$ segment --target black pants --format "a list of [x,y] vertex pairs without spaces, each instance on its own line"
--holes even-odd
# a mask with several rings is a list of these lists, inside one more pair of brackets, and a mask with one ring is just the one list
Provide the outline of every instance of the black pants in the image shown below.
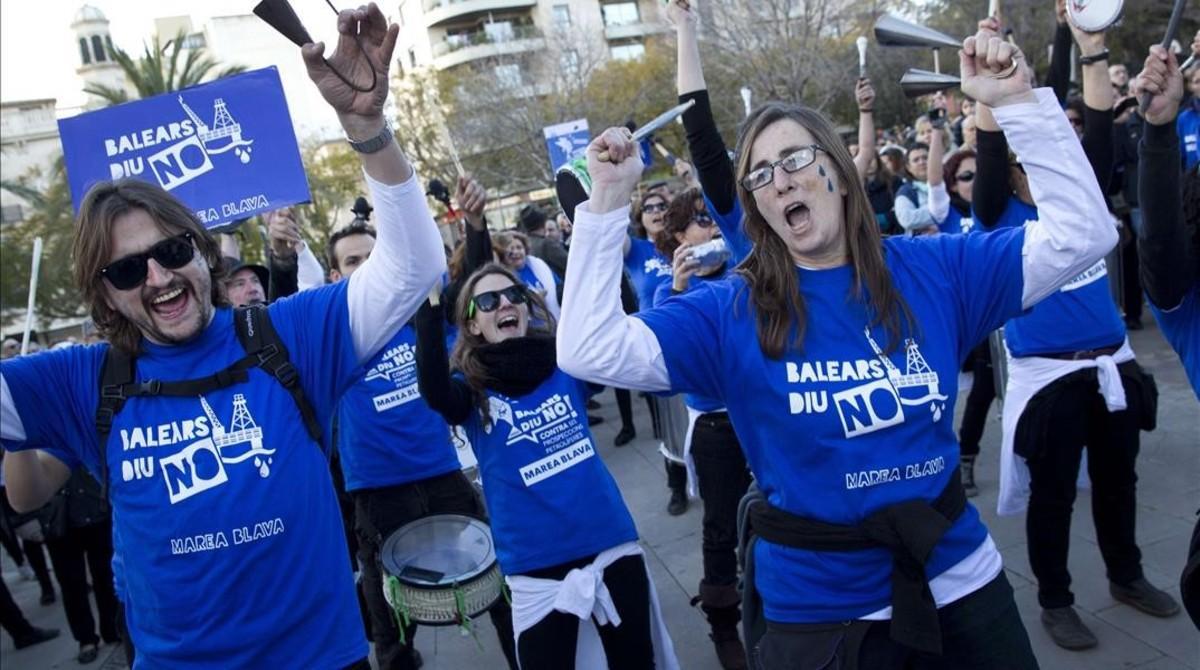
[[622,428],[634,428],[632,413],[632,396],[630,391],[625,389],[615,388],[613,389],[621,422]]
[[[60,587],[65,614],[74,639],[80,644],[98,644],[102,638],[106,643],[114,643],[120,638],[116,629],[117,606],[111,564],[113,554],[111,521],[69,529],[67,536],[49,541],[47,545]],[[91,576],[91,589],[95,596],[99,620],[99,637],[97,633],[97,623],[90,606],[88,574],[90,570]]]
[[1139,449],[1139,420],[1143,407],[1136,387],[1126,381],[1127,410],[1108,412],[1094,377],[1073,376],[1057,381],[1035,395],[1029,407],[1041,397],[1054,399],[1044,406],[1046,430],[1032,434],[1031,443],[1017,445],[1019,453],[1025,454],[1031,477],[1031,492],[1026,520],[1027,539],[1031,568],[1038,580],[1040,605],[1044,608],[1064,607],[1074,604],[1068,562],[1071,516],[1076,494],[1076,483],[1084,446],[1088,446],[1088,471],[1092,486],[1092,512],[1097,539],[1110,581],[1124,585],[1142,577],[1141,554],[1135,539],[1136,503],[1136,460]]
[[697,419],[692,436],[692,455],[695,465],[699,494],[704,503],[702,530],[703,582],[714,585],[734,584],[737,580],[737,513],[739,504],[751,482],[745,458],[727,413],[706,413]]
[[[1035,670],[1038,666],[1026,631],[1021,621],[1010,584],[1002,571],[993,581],[975,592],[938,610],[943,649],[941,656],[915,651],[890,639],[890,621],[870,622],[858,651],[856,667],[860,670]],[[839,647],[841,623],[824,627],[834,629],[815,636],[808,632],[818,626],[768,623],[766,631],[752,653],[755,670],[837,670],[847,667],[847,650]]]
[[[383,597],[383,578],[378,554],[382,543],[390,533],[408,523],[433,514],[454,513],[483,517],[483,507],[474,488],[459,470],[413,483],[391,487],[354,491],[356,526],[358,537],[363,590],[370,615],[377,665],[380,670],[413,670],[416,664],[411,649],[417,626],[413,623],[405,631],[405,644],[400,642],[399,630],[392,610]],[[489,612],[503,651],[511,667],[516,668],[510,605],[502,598]]]
[[45,543],[26,540],[21,540],[25,556],[35,574],[43,594],[53,594],[54,590],[47,561],[47,555],[44,549]]
[[992,362],[989,341],[986,339],[971,352],[971,368],[973,372],[973,382],[966,401],[961,425],[959,430],[960,450],[962,456],[978,456],[980,449],[979,444],[985,428],[987,416],[991,405],[996,396]]
[[[643,556],[621,557],[604,571],[604,580],[621,620],[621,626],[597,625],[610,670],[654,669],[654,651],[651,633],[650,587]],[[521,670],[569,670],[574,668],[580,619],[571,614],[555,611],[521,634],[518,642]],[[561,580],[570,570],[591,563],[590,558],[548,569],[531,572],[527,576]]]
[[13,598],[5,582],[0,578],[0,626],[13,638],[14,643],[30,638],[34,632],[34,628],[28,621]]

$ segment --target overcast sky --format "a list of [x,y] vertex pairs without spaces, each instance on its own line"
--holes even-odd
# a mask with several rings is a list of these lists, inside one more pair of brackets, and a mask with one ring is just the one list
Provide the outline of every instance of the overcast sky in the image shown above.
[[[59,108],[81,105],[85,98],[81,90],[82,84],[75,71],[78,66],[78,49],[70,23],[83,3],[72,0],[3,0],[0,4],[0,100],[9,101],[56,97]],[[258,0],[96,0],[88,3],[100,9],[110,21],[109,27],[115,45],[135,54],[141,54],[143,41],[149,41],[154,33],[154,18],[190,14],[194,28],[200,31],[210,17],[251,13]],[[293,5],[314,39],[328,41],[335,31],[333,12],[323,0],[293,0]],[[335,6],[344,7],[351,4],[343,0],[334,0]],[[395,12],[388,2],[382,6],[386,14]]]

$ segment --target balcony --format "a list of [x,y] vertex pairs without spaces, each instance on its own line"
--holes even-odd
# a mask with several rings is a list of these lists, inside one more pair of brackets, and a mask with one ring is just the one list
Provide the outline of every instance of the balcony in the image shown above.
[[538,50],[545,48],[545,42],[541,30],[532,25],[512,26],[508,24],[490,24],[503,25],[503,29],[483,30],[470,33],[450,35],[444,40],[433,45],[434,66],[438,69],[442,70],[475,60]]
[[657,22],[636,22],[605,26],[605,39],[612,40],[630,39],[671,32],[670,26]]
[[473,15],[506,10],[534,8],[537,4],[537,0],[425,0],[423,7],[424,11],[424,23],[426,28],[435,27],[455,19],[467,18]]

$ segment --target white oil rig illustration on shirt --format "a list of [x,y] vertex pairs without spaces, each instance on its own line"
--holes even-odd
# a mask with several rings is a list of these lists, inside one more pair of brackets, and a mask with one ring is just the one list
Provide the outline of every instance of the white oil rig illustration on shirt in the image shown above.
[[[921,353],[918,346],[913,338],[905,338],[906,369],[904,374],[891,362],[871,335],[869,328],[864,328],[864,333],[871,347],[886,368],[888,381],[896,390],[902,404],[910,406],[919,406],[928,402],[935,421],[940,420],[944,402],[949,397],[940,393],[939,374],[932,370]],[[916,399],[910,399],[898,394],[900,389],[927,386],[927,395]]]
[[[249,163],[252,140],[243,140],[241,126],[229,112],[223,99],[218,97],[214,102],[214,118],[211,128],[187,105],[181,94],[177,100],[196,127],[198,136],[204,146],[205,152],[211,155],[221,154],[233,149],[242,163]],[[222,145],[214,147],[213,143],[228,137],[229,141]]]
[[[232,432],[228,432],[204,397],[200,395],[200,401],[212,427],[212,441],[221,454],[221,461],[228,464],[239,463],[253,457],[255,466],[259,469],[260,476],[267,477],[270,473],[271,455],[276,451],[263,448],[263,433],[248,410],[244,394],[236,393],[233,400],[233,413],[230,423]],[[225,448],[249,442],[250,448],[237,456],[226,457]]]

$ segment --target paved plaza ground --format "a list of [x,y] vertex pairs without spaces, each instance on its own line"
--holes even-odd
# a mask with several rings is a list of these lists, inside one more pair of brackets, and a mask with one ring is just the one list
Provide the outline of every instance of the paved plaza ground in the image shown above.
[[[1041,666],[1047,670],[1107,670],[1111,669],[1170,670],[1200,669],[1200,635],[1184,614],[1165,620],[1151,618],[1111,599],[1090,516],[1089,492],[1080,491],[1072,531],[1070,564],[1079,611],[1101,642],[1096,649],[1073,653],[1055,647],[1040,625],[1034,580],[1027,559],[1023,516],[999,518],[995,515],[1000,427],[995,405],[987,426],[977,473],[982,493],[974,500],[1002,553],[1009,579]],[[1200,499],[1200,406],[1188,386],[1180,365],[1147,315],[1147,328],[1130,336],[1141,363],[1156,375],[1161,394],[1158,430],[1141,436],[1138,533],[1147,579],[1179,598],[1178,580]],[[657,589],[682,667],[688,670],[718,670],[701,611],[688,605],[701,576],[700,534],[702,504],[696,499],[685,516],[670,517],[665,510],[668,495],[661,459],[653,442],[645,403],[635,402],[638,439],[620,450],[611,444],[619,423],[611,392],[600,396],[606,421],[594,429],[600,453],[612,471],[637,522]],[[27,616],[37,626],[62,628],[63,634],[57,640],[17,652],[6,634],[0,644],[0,666],[5,670],[43,670],[79,667],[74,658],[78,647],[70,637],[60,605],[39,606],[37,584],[20,580],[9,556],[3,555],[3,575]],[[504,666],[490,622],[483,616],[477,632],[479,645],[452,629],[420,629],[416,639],[428,670],[501,670]],[[103,646],[100,658],[91,668],[124,668],[121,651]],[[957,406],[960,414],[967,389],[962,388]]]

